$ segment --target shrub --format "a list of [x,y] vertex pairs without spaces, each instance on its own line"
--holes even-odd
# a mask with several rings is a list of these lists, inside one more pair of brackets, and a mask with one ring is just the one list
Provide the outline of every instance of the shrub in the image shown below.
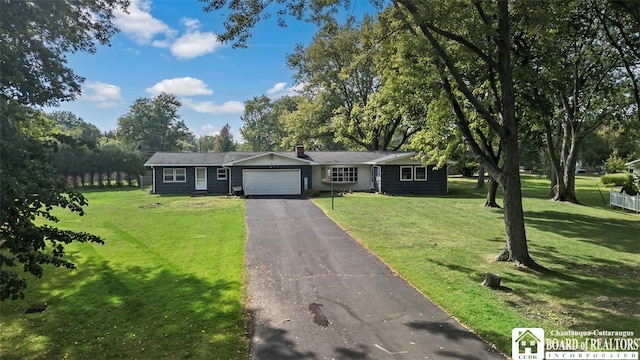
[[625,183],[622,187],[621,192],[623,192],[627,194],[628,195],[634,196],[638,194],[640,191],[639,186],[634,183]]
[[633,177],[631,173],[614,173],[612,174],[605,174],[600,178],[600,182],[606,186],[622,186],[626,184],[633,184]]
[[619,157],[612,155],[606,161],[604,165],[604,166],[607,171],[607,172],[614,173],[621,172],[626,170],[625,161],[625,160]]

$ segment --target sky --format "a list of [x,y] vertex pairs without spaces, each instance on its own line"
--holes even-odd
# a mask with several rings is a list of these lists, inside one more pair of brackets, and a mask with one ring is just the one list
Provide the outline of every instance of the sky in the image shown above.
[[[216,34],[223,31],[224,13],[206,13],[201,9],[205,3],[195,0],[131,0],[128,12],[118,11],[114,22],[121,31],[111,38],[111,46],[100,46],[96,54],[78,53],[68,55],[68,66],[85,79],[80,97],[72,102],[66,102],[44,111],[62,110],[70,111],[103,131],[116,130],[118,118],[126,114],[136,99],[153,97],[162,92],[174,94],[181,102],[180,117],[196,136],[217,134],[225,124],[229,124],[235,141],[241,141],[240,131],[245,101],[264,94],[272,99],[295,93],[294,72],[286,66],[286,56],[293,52],[296,44],[309,45],[317,29],[315,25],[293,19],[283,28],[278,26],[276,16],[262,21],[254,28],[245,48],[233,49],[231,45],[218,42]],[[369,4],[363,1],[353,1],[349,12],[364,10]]]

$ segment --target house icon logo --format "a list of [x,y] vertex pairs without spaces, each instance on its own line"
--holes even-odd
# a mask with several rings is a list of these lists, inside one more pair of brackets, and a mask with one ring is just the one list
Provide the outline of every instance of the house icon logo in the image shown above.
[[514,328],[512,331],[512,358],[515,360],[544,360],[544,329],[540,328]]

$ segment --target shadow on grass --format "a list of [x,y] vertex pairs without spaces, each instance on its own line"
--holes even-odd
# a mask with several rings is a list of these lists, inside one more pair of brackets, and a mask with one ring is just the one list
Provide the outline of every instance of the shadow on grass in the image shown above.
[[[106,261],[90,270],[83,270],[69,275],[73,280],[54,277],[39,288],[32,297],[45,300],[49,306],[45,312],[36,316],[16,314],[12,322],[21,328],[7,340],[14,344],[10,352],[2,354],[4,359],[58,358],[79,359],[104,359],[127,358],[148,359],[175,358],[246,359],[246,346],[243,333],[243,306],[237,298],[242,285],[236,282],[225,281],[207,282],[195,276],[178,274],[166,270],[156,271],[131,266],[124,271],[115,271]],[[27,343],[25,334],[40,339],[41,344]],[[57,290],[67,288],[58,295],[51,295],[49,291]]]
[[[600,327],[608,329],[619,328],[639,330],[640,306],[638,289],[640,285],[640,266],[634,266],[613,260],[559,253],[555,246],[538,246],[536,257],[544,263],[554,265],[554,270],[549,273],[525,273],[520,276],[516,274],[509,279],[515,286],[514,294],[518,298],[507,301],[508,305],[518,309],[527,317],[538,320],[547,321],[557,326],[579,329]],[[539,296],[555,298],[553,306]],[[530,293],[528,289],[536,289],[536,293]]]
[[541,231],[559,234],[568,238],[572,238],[624,252],[631,253],[640,253],[640,244],[639,240],[640,226],[640,222],[632,220],[626,220],[597,217],[581,214],[547,210],[538,212],[525,212],[525,220],[527,225],[535,227]]

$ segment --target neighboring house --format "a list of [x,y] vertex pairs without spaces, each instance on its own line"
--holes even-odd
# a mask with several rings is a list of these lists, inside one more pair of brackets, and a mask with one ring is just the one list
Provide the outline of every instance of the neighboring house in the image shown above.
[[415,152],[370,151],[364,152],[340,151],[331,151],[305,152],[303,146],[298,146],[295,152],[238,152],[216,153],[155,153],[144,165],[152,168],[153,178],[152,193],[165,194],[189,194],[193,193],[226,194],[242,192],[246,195],[299,195],[307,191],[330,191],[333,184],[334,191],[370,191],[393,194],[446,194],[448,190],[446,165],[436,170],[433,165],[425,166],[413,159]]
[[626,165],[629,172],[633,173],[634,179],[636,179],[640,178],[640,159],[639,159],[632,161],[624,164]]

